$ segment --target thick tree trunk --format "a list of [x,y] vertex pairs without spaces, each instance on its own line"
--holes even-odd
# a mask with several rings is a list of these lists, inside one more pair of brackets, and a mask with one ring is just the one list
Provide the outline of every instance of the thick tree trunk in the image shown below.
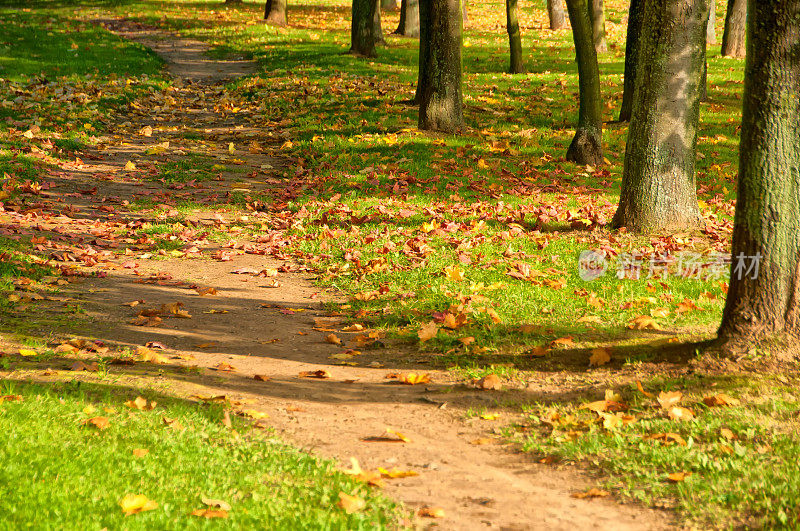
[[381,4],[380,6],[382,11],[394,11],[398,9],[398,5],[396,0],[381,0]]
[[579,117],[575,135],[567,151],[566,159],[581,164],[601,165],[603,161],[602,146],[602,118],[599,70],[596,51],[593,42],[592,27],[588,7],[587,0],[567,0],[567,8],[572,29],[579,75]]
[[715,27],[716,25],[716,0],[712,0],[710,5],[710,9],[709,20],[706,33],[706,39],[707,45],[715,44],[717,43]]
[[634,88],[637,70],[639,42],[642,28],[642,18],[645,0],[631,0],[628,17],[626,40],[623,96],[620,113],[618,118],[620,122],[626,122],[630,120],[632,109]]
[[592,25],[592,32],[595,49],[597,53],[603,53],[607,51],[607,47],[605,23],[604,5],[603,0],[590,0],[589,13]]
[[555,30],[562,29],[565,24],[565,17],[563,7],[562,0],[546,0],[550,29]]
[[420,0],[421,15],[420,78],[418,86],[420,100],[419,129],[452,132],[463,125],[462,67],[461,51],[462,45],[462,17],[460,0]]
[[419,0],[402,0],[401,7],[399,24],[395,34],[411,37],[420,37],[420,29]]
[[517,14],[517,0],[506,0],[507,26],[507,31],[509,36],[510,50],[510,73],[523,73],[525,69],[522,56],[522,50],[520,29]]
[[[750,0],[748,7],[748,40],[746,54],[736,210],[733,233],[731,279],[719,334],[719,344],[732,353],[757,346],[785,350],[796,356],[800,337],[800,127],[800,60],[796,49],[800,38],[800,3],[796,0]],[[757,270],[753,257],[759,257]]]
[[351,34],[351,44],[350,53],[368,57],[376,57],[375,46],[376,44],[374,19],[375,15],[376,0],[352,0],[352,7]]
[[703,48],[710,0],[665,0],[645,2],[631,121],[629,127],[619,207],[612,222],[614,227],[624,227],[638,232],[700,228],[702,222],[696,196],[695,173],[695,159],[700,100],[700,85],[705,54]]
[[741,58],[745,57],[745,34],[747,14],[748,9],[747,0],[728,0],[724,29],[721,48],[721,55],[726,57]]
[[265,13],[264,18],[267,24],[278,26],[286,26],[287,22],[287,0],[267,0],[265,8]]
[[374,36],[376,45],[385,45],[386,41],[383,35],[382,27],[381,22],[381,0],[374,0],[375,4],[374,8],[373,21],[374,28],[373,31]]

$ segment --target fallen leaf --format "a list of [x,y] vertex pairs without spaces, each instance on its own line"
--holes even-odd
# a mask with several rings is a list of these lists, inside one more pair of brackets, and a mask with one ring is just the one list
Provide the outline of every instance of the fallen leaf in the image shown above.
[[427,506],[423,506],[417,511],[417,515],[421,517],[436,518],[445,518],[445,512],[443,508],[439,507]]
[[502,383],[499,377],[495,374],[489,374],[477,380],[475,384],[479,389],[488,390],[502,390]]
[[202,497],[201,500],[202,503],[208,506],[220,509],[224,511],[229,511],[232,509],[229,504],[222,500],[208,498]]
[[655,396],[654,394],[646,391],[644,389],[641,382],[637,380],[636,382],[637,388],[643,395],[649,398],[654,398]]
[[420,474],[418,472],[410,470],[402,470],[395,468],[388,470],[379,467],[378,471],[383,478],[392,479],[396,479],[410,477],[418,476]]
[[342,345],[342,342],[340,338],[334,334],[329,334],[324,338],[327,343],[329,343],[337,345]]
[[652,316],[642,315],[634,318],[628,323],[627,328],[637,330],[644,330],[648,329],[655,330],[663,330],[654,319]]
[[466,278],[464,272],[457,263],[456,265],[445,266],[444,270],[445,278],[451,281],[462,281]]
[[139,360],[144,362],[148,362],[156,364],[165,364],[169,362],[168,358],[162,355],[147,347],[138,346],[137,349],[137,355],[139,356]]
[[199,288],[195,288],[195,291],[201,296],[213,295],[217,295],[218,293],[216,289],[212,287],[197,287]]
[[687,421],[694,419],[694,413],[690,410],[686,408],[678,406],[674,406],[668,409],[668,414],[670,418],[674,420]]
[[83,425],[90,425],[96,428],[101,431],[107,429],[110,423],[109,418],[107,417],[100,416],[98,417],[94,417],[87,419],[82,422]]
[[197,509],[192,511],[191,515],[205,518],[209,519],[214,518],[228,518],[228,511],[219,509],[207,509]]
[[358,497],[350,495],[344,492],[339,492],[339,499],[337,506],[343,509],[347,514],[351,514],[360,511],[366,506],[366,502],[362,499]]
[[681,391],[673,391],[669,392],[663,391],[659,393],[657,400],[663,409],[669,409],[677,404],[681,399],[683,395]]
[[324,379],[331,378],[331,374],[326,370],[321,369],[314,371],[304,371],[300,372],[298,376],[302,378],[309,378]]
[[411,373],[406,373],[401,375],[398,379],[399,382],[408,385],[414,385],[422,383],[430,383],[430,375],[426,373],[427,374],[418,374],[413,372]]
[[496,420],[501,417],[500,413],[484,413],[479,417],[485,420]]
[[19,355],[25,357],[29,357],[38,355],[38,354],[35,350],[27,349],[19,349]]
[[156,401],[149,402],[144,397],[138,396],[137,398],[131,401],[130,400],[125,402],[125,405],[130,408],[140,410],[144,410],[148,411],[153,409],[156,405]]
[[736,406],[740,404],[740,401],[725,394],[720,393],[716,395],[706,397],[702,400],[706,405],[710,407],[721,406]]
[[612,351],[607,348],[596,348],[591,350],[589,362],[590,366],[600,366],[608,363],[611,361],[611,357]]
[[127,516],[141,512],[153,510],[157,508],[158,504],[154,501],[141,494],[136,495],[132,494],[128,494],[119,501],[119,503],[125,515]]
[[674,483],[683,482],[687,477],[691,476],[691,472],[687,472],[674,472],[667,475],[667,480]]
[[430,321],[430,322],[424,325],[420,328],[418,332],[418,336],[421,342],[427,341],[437,336],[439,331],[439,327],[434,321]]
[[253,379],[257,381],[267,382],[271,380],[272,379],[270,376],[257,374],[253,376]]
[[149,454],[149,449],[136,448],[132,450],[132,453],[134,457],[140,458],[144,457]]
[[225,372],[235,372],[237,369],[233,366],[229,364],[224,362],[220,362],[219,364],[214,367],[214,370]]
[[582,499],[591,498],[604,497],[609,496],[609,492],[595,487],[587,490],[586,491],[576,492],[570,495],[573,498]]

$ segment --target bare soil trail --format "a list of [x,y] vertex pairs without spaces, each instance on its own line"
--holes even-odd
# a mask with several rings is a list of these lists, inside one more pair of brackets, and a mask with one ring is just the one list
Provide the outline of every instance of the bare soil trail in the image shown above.
[[[417,471],[419,476],[385,481],[384,491],[414,509],[426,505],[444,508],[445,518],[420,518],[420,525],[451,529],[664,529],[673,525],[669,513],[614,502],[614,498],[576,499],[569,495],[595,485],[577,472],[537,463],[505,444],[495,431],[503,422],[466,417],[466,409],[537,400],[536,392],[520,390],[483,391],[456,381],[445,372],[428,371],[415,360],[414,353],[391,347],[366,349],[352,359],[358,366],[342,365],[344,347],[324,341],[333,332],[349,346],[358,344],[357,334],[343,331],[346,324],[324,309],[322,302],[333,297],[314,284],[312,275],[295,264],[266,256],[279,231],[264,217],[265,238],[256,241],[243,235],[236,245],[222,246],[201,237],[205,229],[231,227],[239,214],[214,214],[215,201],[233,189],[267,189],[283,163],[267,153],[246,146],[284,141],[278,128],[258,127],[256,115],[231,111],[223,81],[257,70],[248,60],[210,60],[206,45],[125,21],[104,21],[108,28],[152,48],[165,59],[176,82],[166,100],[130,111],[115,143],[85,158],[80,168],[67,168],[54,180],[53,196],[72,212],[72,220],[85,229],[109,219],[131,221],[169,219],[169,208],[159,214],[134,210],[129,206],[141,196],[209,205],[189,214],[191,253],[141,252],[134,238],[125,255],[107,256],[106,276],[71,285],[72,296],[81,299],[92,320],[87,336],[134,349],[149,342],[160,342],[168,363],[110,366],[117,385],[154,388],[184,397],[225,395],[225,400],[269,416],[260,421],[274,427],[286,440],[348,466],[353,456],[364,469],[391,468]],[[180,159],[190,147],[186,132],[192,129],[200,138],[205,155],[229,164],[233,160],[241,172],[221,171],[217,180],[170,188],[148,179],[162,163]],[[178,302],[191,318],[168,317],[147,327],[130,324],[142,308]],[[399,385],[386,374],[411,367],[431,374],[430,384]],[[387,427],[402,433],[410,442],[366,441],[362,439],[385,436]],[[300,377],[301,371],[327,371],[329,378]],[[213,288],[212,294],[200,295],[204,288]]]

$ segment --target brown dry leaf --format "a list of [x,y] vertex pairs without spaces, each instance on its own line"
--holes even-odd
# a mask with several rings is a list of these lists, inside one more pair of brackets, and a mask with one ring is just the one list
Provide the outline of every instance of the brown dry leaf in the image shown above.
[[495,374],[490,374],[479,379],[475,382],[476,386],[480,389],[487,390],[502,390],[502,383],[499,377]]
[[724,427],[720,429],[720,435],[724,438],[728,440],[733,440],[737,438],[733,431],[728,428]]
[[158,327],[162,321],[161,317],[155,316],[147,316],[139,315],[130,321],[130,324],[133,324],[134,326],[153,327]]
[[551,348],[555,348],[560,346],[567,347],[574,345],[574,340],[570,335],[565,337],[557,338],[550,343]]
[[199,294],[197,295],[204,296],[211,295],[213,296],[218,294],[216,288],[210,287],[198,287],[194,290]]
[[669,392],[663,391],[659,393],[659,394],[657,399],[662,408],[667,410],[676,405],[682,398],[683,394],[679,391],[673,391]]
[[176,431],[182,431],[184,428],[180,422],[176,419],[174,419],[167,417],[162,417],[163,423],[168,427]]
[[475,342],[475,338],[473,336],[469,336],[467,337],[459,338],[458,341],[463,344],[461,345],[467,346]]
[[201,349],[210,348],[216,346],[216,342],[204,342],[206,343],[201,343],[193,345],[196,348]]
[[149,449],[136,448],[132,450],[132,453],[134,457],[140,458],[144,457],[149,454]]
[[603,497],[607,497],[610,493],[607,491],[595,487],[581,492],[576,492],[570,495],[572,498],[581,499]]
[[686,408],[678,406],[673,406],[668,410],[668,414],[671,419],[676,420],[685,421],[689,421],[694,419],[694,413],[690,410]]
[[266,382],[270,381],[272,379],[270,376],[257,374],[253,376],[253,379],[257,381]]
[[215,370],[225,372],[234,372],[238,370],[233,366],[227,363],[223,362],[220,363],[214,367]]
[[644,330],[648,329],[653,330],[663,330],[658,324],[653,317],[645,315],[641,315],[632,319],[627,326],[627,328],[637,330]]
[[434,338],[438,335],[439,327],[434,321],[430,321],[429,323],[425,324],[420,328],[418,332],[418,336],[421,342],[424,342]]
[[201,497],[201,502],[205,505],[225,511],[229,511],[233,508],[226,502],[222,500]]
[[646,440],[656,440],[661,441],[664,445],[668,445],[674,443],[682,446],[686,446],[686,442],[683,437],[676,433],[668,432],[670,433],[657,433],[645,436],[643,439]]
[[722,393],[715,395],[706,397],[702,400],[706,405],[710,407],[721,406],[737,406],[741,403],[739,400]]
[[550,351],[550,349],[544,346],[536,346],[526,352],[528,354],[533,357],[543,357],[547,355]]
[[70,370],[75,371],[79,371],[96,372],[100,369],[96,362],[86,362],[79,360],[73,363],[70,367]]
[[426,373],[427,374],[418,374],[413,372],[411,373],[406,373],[399,376],[398,381],[401,383],[408,385],[413,385],[430,382],[430,375]]
[[667,475],[667,480],[674,483],[683,482],[687,477],[691,476],[691,472],[687,472],[683,471],[684,472],[674,472]]
[[436,518],[444,518],[446,513],[443,508],[439,507],[429,506],[423,506],[418,510],[417,515],[421,517]]
[[600,366],[609,363],[611,360],[611,356],[612,352],[611,349],[605,348],[596,348],[591,350],[591,354],[589,360],[590,366]]
[[334,334],[327,334],[324,339],[328,343],[329,343],[337,345],[342,345],[342,342],[340,338]]
[[222,424],[227,428],[230,429],[232,428],[232,424],[229,410],[225,409],[223,412]]
[[192,511],[191,515],[205,518],[209,519],[214,518],[228,518],[228,511],[220,509],[211,509],[207,508],[205,509],[197,509]]
[[69,353],[78,352],[80,348],[77,348],[69,343],[64,343],[57,346],[54,350],[55,353]]
[[86,425],[90,425],[96,428],[101,431],[107,429],[110,423],[109,417],[98,416],[100,417],[93,417],[85,420],[80,424]]
[[366,502],[362,499],[358,497],[350,495],[344,492],[339,492],[339,499],[337,506],[343,509],[347,514],[351,514],[360,511],[366,506]]
[[342,329],[342,332],[359,332],[364,330],[364,326],[360,324],[357,323],[346,327]]
[[128,494],[119,501],[119,504],[126,516],[132,515],[140,512],[153,510],[157,508],[158,504],[154,501],[149,499],[145,496],[140,494],[136,495],[132,494]]
[[140,346],[137,349],[137,355],[139,356],[139,360],[145,362],[150,362],[156,364],[165,364],[169,362],[168,358],[149,348]]
[[324,379],[331,378],[331,374],[326,370],[321,369],[314,371],[304,371],[300,372],[298,376],[302,378],[309,378]]
[[154,409],[157,403],[154,401],[147,402],[149,401],[143,397],[139,396],[137,398],[131,401],[126,401],[125,404],[128,407],[142,411],[148,411]]

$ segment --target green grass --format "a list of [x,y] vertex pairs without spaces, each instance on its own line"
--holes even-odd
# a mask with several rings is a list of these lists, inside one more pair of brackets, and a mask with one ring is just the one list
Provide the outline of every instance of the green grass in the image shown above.
[[[0,403],[0,463],[0,493],[4,508],[0,517],[0,529],[21,529],[42,527],[85,529],[91,528],[160,529],[230,528],[310,529],[371,529],[391,526],[399,514],[395,506],[364,485],[335,470],[333,464],[304,454],[233,418],[233,430],[223,426],[221,408],[202,406],[144,392],[144,396],[159,403],[153,411],[136,411],[123,404],[136,396],[135,392],[120,393],[111,388],[83,383],[45,385],[7,382],[2,385],[2,395],[20,395],[23,400]],[[232,506],[227,519],[209,521],[189,514],[194,510],[204,508],[201,497],[224,500]],[[127,494],[143,494],[158,503],[157,509],[125,517],[117,502]],[[365,498],[366,510],[349,515],[337,506],[339,491]],[[89,418],[104,416],[110,421],[105,431],[83,424]],[[172,429],[163,419],[177,420],[182,429]],[[145,457],[134,457],[133,449],[149,450]]]

